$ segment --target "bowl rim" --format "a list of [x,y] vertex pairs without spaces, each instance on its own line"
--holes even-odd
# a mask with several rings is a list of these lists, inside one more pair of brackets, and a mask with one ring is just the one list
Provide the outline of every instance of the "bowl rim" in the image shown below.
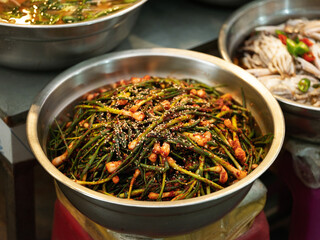
[[[285,129],[284,116],[278,103],[269,91],[258,81],[250,74],[241,68],[220,58],[205,54],[189,50],[166,48],[156,48],[152,49],[140,49],[123,51],[110,53],[84,61],[64,71],[51,81],[38,95],[31,106],[28,114],[26,124],[27,136],[31,149],[38,161],[42,166],[53,178],[77,192],[87,196],[93,199],[102,201],[107,203],[129,207],[152,208],[170,208],[194,205],[215,200],[220,199],[238,191],[250,184],[268,169],[275,160],[281,149],[284,141]],[[113,59],[120,59],[124,57],[136,57],[139,56],[159,56],[176,57],[188,59],[194,59],[222,67],[228,71],[241,78],[262,95],[269,108],[272,109],[274,125],[274,138],[269,150],[265,158],[258,167],[243,179],[232,185],[208,195],[171,202],[154,202],[123,199],[105,195],[90,189],[75,182],[64,175],[55,167],[51,163],[43,151],[38,138],[37,127],[38,129],[38,117],[45,100],[53,89],[52,86],[58,86],[71,76],[78,74],[96,65],[104,64]]]
[[[241,7],[231,14],[223,24],[219,32],[218,39],[218,48],[221,55],[223,59],[231,63],[233,63],[228,53],[226,43],[227,43],[227,39],[228,31],[234,23],[244,15],[246,15],[247,11],[252,10],[250,9],[258,8],[271,3],[271,2],[275,2],[284,1],[286,0],[258,0],[246,4]],[[279,102],[283,103],[295,108],[299,108],[310,111],[314,112],[318,112],[320,111],[320,107],[316,107],[311,105],[297,102],[277,95],[273,95]],[[287,11],[283,11],[280,13],[284,13],[283,16],[290,16],[290,15]],[[263,25],[259,25],[257,26],[261,26]]]
[[20,28],[29,29],[27,28],[34,29],[55,29],[74,28],[79,27],[88,26],[100,23],[101,22],[107,21],[110,19],[119,17],[129,13],[130,12],[137,8],[138,8],[146,2],[149,0],[137,0],[134,4],[124,9],[118,11],[109,15],[99,17],[95,19],[84,21],[73,23],[62,24],[58,24],[48,25],[49,24],[43,25],[36,24],[32,25],[23,24],[0,22],[0,26],[16,28]]

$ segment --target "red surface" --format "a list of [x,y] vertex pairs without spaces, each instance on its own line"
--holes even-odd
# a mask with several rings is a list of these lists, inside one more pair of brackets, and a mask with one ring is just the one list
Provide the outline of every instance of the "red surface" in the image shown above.
[[54,215],[54,219],[52,233],[52,240],[93,240],[90,236],[81,226],[60,201],[56,200],[55,204]]
[[280,161],[280,170],[281,176],[285,182],[288,186],[292,194],[293,202],[291,217],[290,233],[289,238],[291,240],[315,240],[320,239],[320,189],[313,189],[306,187],[296,175],[293,168],[292,159],[290,153],[286,152],[283,158],[279,159]]
[[253,223],[253,224],[249,230],[238,238],[235,240],[268,240],[270,239],[269,226],[267,219],[264,212],[262,211],[255,219]]
[[[54,216],[54,220],[52,232],[52,240],[94,240],[90,236],[81,226],[77,221],[69,212],[58,199],[55,203]],[[256,218],[251,228],[247,232],[236,240],[269,240],[269,226],[264,212],[261,212]]]

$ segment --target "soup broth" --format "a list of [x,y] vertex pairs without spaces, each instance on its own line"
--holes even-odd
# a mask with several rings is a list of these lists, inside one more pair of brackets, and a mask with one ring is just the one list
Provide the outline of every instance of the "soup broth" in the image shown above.
[[94,19],[119,11],[134,4],[138,0],[0,0],[0,22],[23,24],[46,24],[50,25],[55,24],[65,24],[72,23]]

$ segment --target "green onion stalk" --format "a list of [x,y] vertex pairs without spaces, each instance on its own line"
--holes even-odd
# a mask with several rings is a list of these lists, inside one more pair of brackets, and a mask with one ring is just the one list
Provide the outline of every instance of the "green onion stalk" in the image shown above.
[[144,76],[120,82],[88,94],[74,108],[74,114],[70,114],[67,121],[65,115],[57,117],[50,129],[47,147],[48,157],[61,172],[77,183],[107,195],[127,199],[154,201],[173,201],[206,195],[221,190],[242,179],[252,172],[263,160],[272,141],[272,134],[261,134],[258,126],[247,107],[245,100],[245,94],[242,90],[242,104],[236,103],[230,93],[222,94],[217,87],[211,87],[192,79],[179,79]]

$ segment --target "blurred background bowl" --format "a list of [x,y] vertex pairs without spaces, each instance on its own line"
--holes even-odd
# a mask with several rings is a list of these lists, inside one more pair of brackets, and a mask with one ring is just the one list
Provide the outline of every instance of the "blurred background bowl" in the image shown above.
[[195,0],[193,1],[201,2],[215,6],[232,7],[239,7],[253,0]]
[[131,6],[109,15],[92,20],[75,23],[51,25],[27,25],[7,23],[0,22],[0,65],[25,70],[53,70],[68,67],[86,59],[103,54],[113,49],[127,37],[135,23],[141,7],[147,0],[139,0]]
[[[170,49],[141,49],[135,50],[111,53],[85,61],[63,72],[44,88],[31,106],[27,120],[27,131],[28,141],[35,156],[46,171],[54,177],[63,193],[78,210],[98,224],[115,231],[153,237],[160,237],[183,234],[203,227],[221,218],[234,208],[245,196],[256,179],[267,170],[276,158],[282,146],[285,133],[283,114],[277,102],[269,91],[251,75],[244,70],[219,58],[196,52],[186,50]],[[274,139],[265,158],[259,166],[245,178],[226,188],[206,196],[172,202],[157,202],[128,200],[108,196],[94,191],[78,184],[68,178],[52,165],[46,154],[46,145],[48,130],[54,118],[71,103],[87,92],[110,83],[133,77],[142,77],[146,75],[165,77],[170,76],[180,79],[185,78],[193,78],[210,85],[223,84],[221,91],[231,93],[238,102],[242,100],[241,88],[245,93],[247,104],[261,129],[262,133],[274,133]]]
[[[237,48],[252,31],[255,27],[263,25],[277,25],[291,18],[305,17],[311,19],[319,19],[320,13],[320,0],[306,0],[302,1],[298,0],[270,0],[266,1],[256,1],[248,4],[242,7],[233,13],[223,25],[219,34],[218,45],[221,56],[228,62],[232,62],[232,58]],[[320,143],[320,108],[298,103],[279,96],[275,96],[279,103],[284,113],[286,126],[286,134],[289,136],[314,143]]]

